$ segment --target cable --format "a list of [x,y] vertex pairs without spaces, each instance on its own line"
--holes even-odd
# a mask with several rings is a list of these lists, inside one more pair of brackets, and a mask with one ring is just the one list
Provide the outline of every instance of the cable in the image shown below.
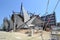
[[60,0],[58,0],[56,5],[53,11],[53,13],[56,9],[60,1]]
[[42,15],[45,16],[48,12],[47,13],[49,2],[49,0],[48,0],[46,9],[45,14]]
[[46,12],[45,15],[47,13],[49,2],[49,0],[48,0],[47,5]]

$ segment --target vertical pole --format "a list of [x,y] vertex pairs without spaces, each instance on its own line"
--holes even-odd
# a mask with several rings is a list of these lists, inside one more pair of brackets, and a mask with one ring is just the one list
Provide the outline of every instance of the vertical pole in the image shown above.
[[14,24],[13,31],[15,31],[15,21]]
[[15,12],[13,12],[14,14],[14,26],[13,30],[15,33],[15,29],[16,21]]
[[31,34],[33,38],[33,34],[34,30],[35,29],[31,28]]
[[33,34],[34,30],[31,25],[29,29],[30,29],[29,37],[30,36],[34,37],[33,36]]
[[44,40],[43,37],[43,30],[41,30],[40,34],[41,32],[41,39]]

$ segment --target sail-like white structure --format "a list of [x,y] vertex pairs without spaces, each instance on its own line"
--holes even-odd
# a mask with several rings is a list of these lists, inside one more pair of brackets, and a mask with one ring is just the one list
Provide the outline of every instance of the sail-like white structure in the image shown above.
[[30,17],[25,9],[21,3],[21,13],[24,18],[24,22],[27,22],[30,18]]
[[[21,3],[21,14],[23,17],[24,18],[24,22],[25,24],[24,25],[25,25],[25,27],[33,26],[34,25],[35,26],[37,24],[37,25],[43,23],[40,19],[37,18],[37,16],[33,16],[31,19],[27,12]],[[34,21],[34,22],[33,21]],[[33,23],[32,22],[33,22]]]
[[[31,24],[32,22],[36,17],[33,18],[30,18],[30,16],[28,15],[28,12],[25,9],[21,3],[21,14],[23,17],[24,18],[24,23],[26,23],[24,27],[26,28],[27,27],[28,28],[28,26],[33,25]],[[29,25],[27,26],[27,25]]]

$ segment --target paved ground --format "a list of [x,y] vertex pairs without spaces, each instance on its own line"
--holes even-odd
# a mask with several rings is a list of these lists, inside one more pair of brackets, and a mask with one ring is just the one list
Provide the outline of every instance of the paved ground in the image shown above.
[[28,35],[16,32],[6,32],[0,31],[0,40],[42,40],[42,38],[43,37],[44,40],[46,40],[50,39],[50,33],[48,32],[43,32],[43,36],[42,37],[41,37],[40,33],[39,35],[34,35],[33,37],[29,37]]
[[14,33],[5,32],[1,32],[0,30],[0,40],[19,40],[16,38],[15,37],[13,34]]

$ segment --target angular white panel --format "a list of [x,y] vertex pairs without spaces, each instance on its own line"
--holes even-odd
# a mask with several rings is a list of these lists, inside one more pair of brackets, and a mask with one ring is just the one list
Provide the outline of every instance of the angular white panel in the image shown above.
[[28,21],[30,18],[30,17],[27,12],[22,5],[22,10],[24,18],[24,22]]

